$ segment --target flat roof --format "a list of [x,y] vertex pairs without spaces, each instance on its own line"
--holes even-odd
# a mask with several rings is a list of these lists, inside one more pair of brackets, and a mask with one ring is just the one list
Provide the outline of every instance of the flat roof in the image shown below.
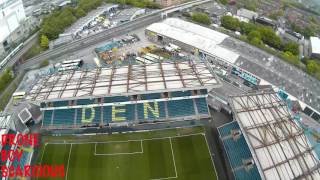
[[304,131],[293,119],[292,115],[289,111],[286,103],[279,98],[275,92],[270,91],[268,92],[258,92],[249,94],[233,96],[230,99],[230,103],[236,119],[239,123],[241,129],[248,144],[261,176],[265,179],[320,179],[319,160],[310,143],[304,133]]
[[320,54],[320,38],[318,37],[310,37],[311,47],[311,52],[314,54]]
[[205,64],[201,62],[185,61],[183,62],[173,62],[133,65],[119,67],[105,68],[100,68],[88,70],[61,72],[46,76],[39,79],[27,94],[27,99],[33,101],[51,101],[65,99],[79,99],[79,97],[83,98],[100,97],[121,95],[121,96],[147,93],[154,92],[180,91],[205,88],[210,90],[212,88],[220,86],[220,82],[216,78],[207,68]]
[[232,64],[237,60],[239,56],[238,54],[223,47],[218,45],[229,36],[202,26],[192,23],[175,18],[169,18],[160,23],[156,23],[152,24],[146,28],[146,30],[165,36],[169,38],[174,39],[188,45],[196,48],[210,55],[218,57]]

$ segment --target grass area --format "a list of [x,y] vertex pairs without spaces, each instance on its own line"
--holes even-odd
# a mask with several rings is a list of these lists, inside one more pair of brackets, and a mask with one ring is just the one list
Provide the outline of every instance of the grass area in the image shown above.
[[216,173],[210,154],[204,133],[201,127],[189,128],[165,130],[148,132],[142,132],[112,135],[86,136],[70,136],[48,137],[42,138],[45,142],[42,148],[42,154],[39,153],[38,164],[65,164],[66,175],[68,180],[77,179],[101,179],[102,176],[105,179],[115,179],[119,180],[136,179],[142,180],[161,179],[192,180],[197,179],[217,179]]

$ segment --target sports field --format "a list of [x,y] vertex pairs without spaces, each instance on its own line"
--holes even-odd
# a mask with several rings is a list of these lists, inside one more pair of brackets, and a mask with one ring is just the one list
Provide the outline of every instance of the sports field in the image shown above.
[[42,153],[39,159],[39,164],[65,164],[65,169],[66,179],[71,180],[87,179],[92,180],[98,179],[115,180],[160,180],[164,179],[183,180],[213,180],[217,179],[215,169],[210,156],[208,147],[205,136],[200,128],[195,128],[191,129],[182,129],[166,130],[151,132],[131,133],[112,135],[83,136],[71,137],[69,136],[65,138],[61,137],[48,138],[42,149]]

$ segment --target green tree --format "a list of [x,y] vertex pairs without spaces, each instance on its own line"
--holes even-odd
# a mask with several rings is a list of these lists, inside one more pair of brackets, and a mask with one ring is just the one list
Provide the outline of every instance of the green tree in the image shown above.
[[238,19],[234,18],[231,16],[225,15],[227,16],[223,16],[221,19],[221,24],[224,28],[229,29],[234,31],[238,29],[240,27],[240,23]]
[[203,13],[192,13],[191,18],[193,21],[197,22],[202,24],[209,25],[212,23],[210,18],[207,14]]
[[298,43],[291,41],[290,42],[284,43],[282,49],[282,50],[286,52],[287,51],[291,52],[293,55],[298,55],[299,53],[299,47]]
[[47,49],[49,46],[49,40],[47,36],[45,35],[41,35],[40,44],[43,49]]
[[240,31],[242,34],[246,34],[246,35],[248,34],[252,31],[257,29],[256,25],[252,23],[249,22],[249,23],[244,22],[240,22]]
[[307,72],[310,74],[320,73],[320,63],[316,62],[318,61],[313,60],[309,60],[308,62],[307,60]]
[[86,12],[81,8],[76,8],[75,12],[75,16],[78,18],[84,17],[86,14]]
[[281,44],[281,40],[279,36],[277,36],[273,30],[269,27],[261,27],[257,30],[260,32],[262,41],[266,44],[274,48],[279,49],[280,49]]
[[261,35],[259,31],[255,30],[254,30],[250,32],[247,37],[248,40],[251,41],[254,39],[257,39],[261,41]]
[[229,0],[219,0],[220,3],[224,5],[228,4],[229,2]]

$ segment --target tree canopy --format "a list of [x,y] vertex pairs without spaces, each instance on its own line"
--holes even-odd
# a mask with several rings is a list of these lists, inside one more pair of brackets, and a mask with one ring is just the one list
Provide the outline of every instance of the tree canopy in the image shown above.
[[212,23],[210,18],[207,14],[203,13],[192,13],[191,17],[193,21],[197,22],[202,24],[209,25]]
[[221,25],[227,29],[234,30],[234,31],[238,29],[240,27],[240,23],[238,19],[234,18],[231,16],[225,15],[227,16],[223,16],[221,19]]

